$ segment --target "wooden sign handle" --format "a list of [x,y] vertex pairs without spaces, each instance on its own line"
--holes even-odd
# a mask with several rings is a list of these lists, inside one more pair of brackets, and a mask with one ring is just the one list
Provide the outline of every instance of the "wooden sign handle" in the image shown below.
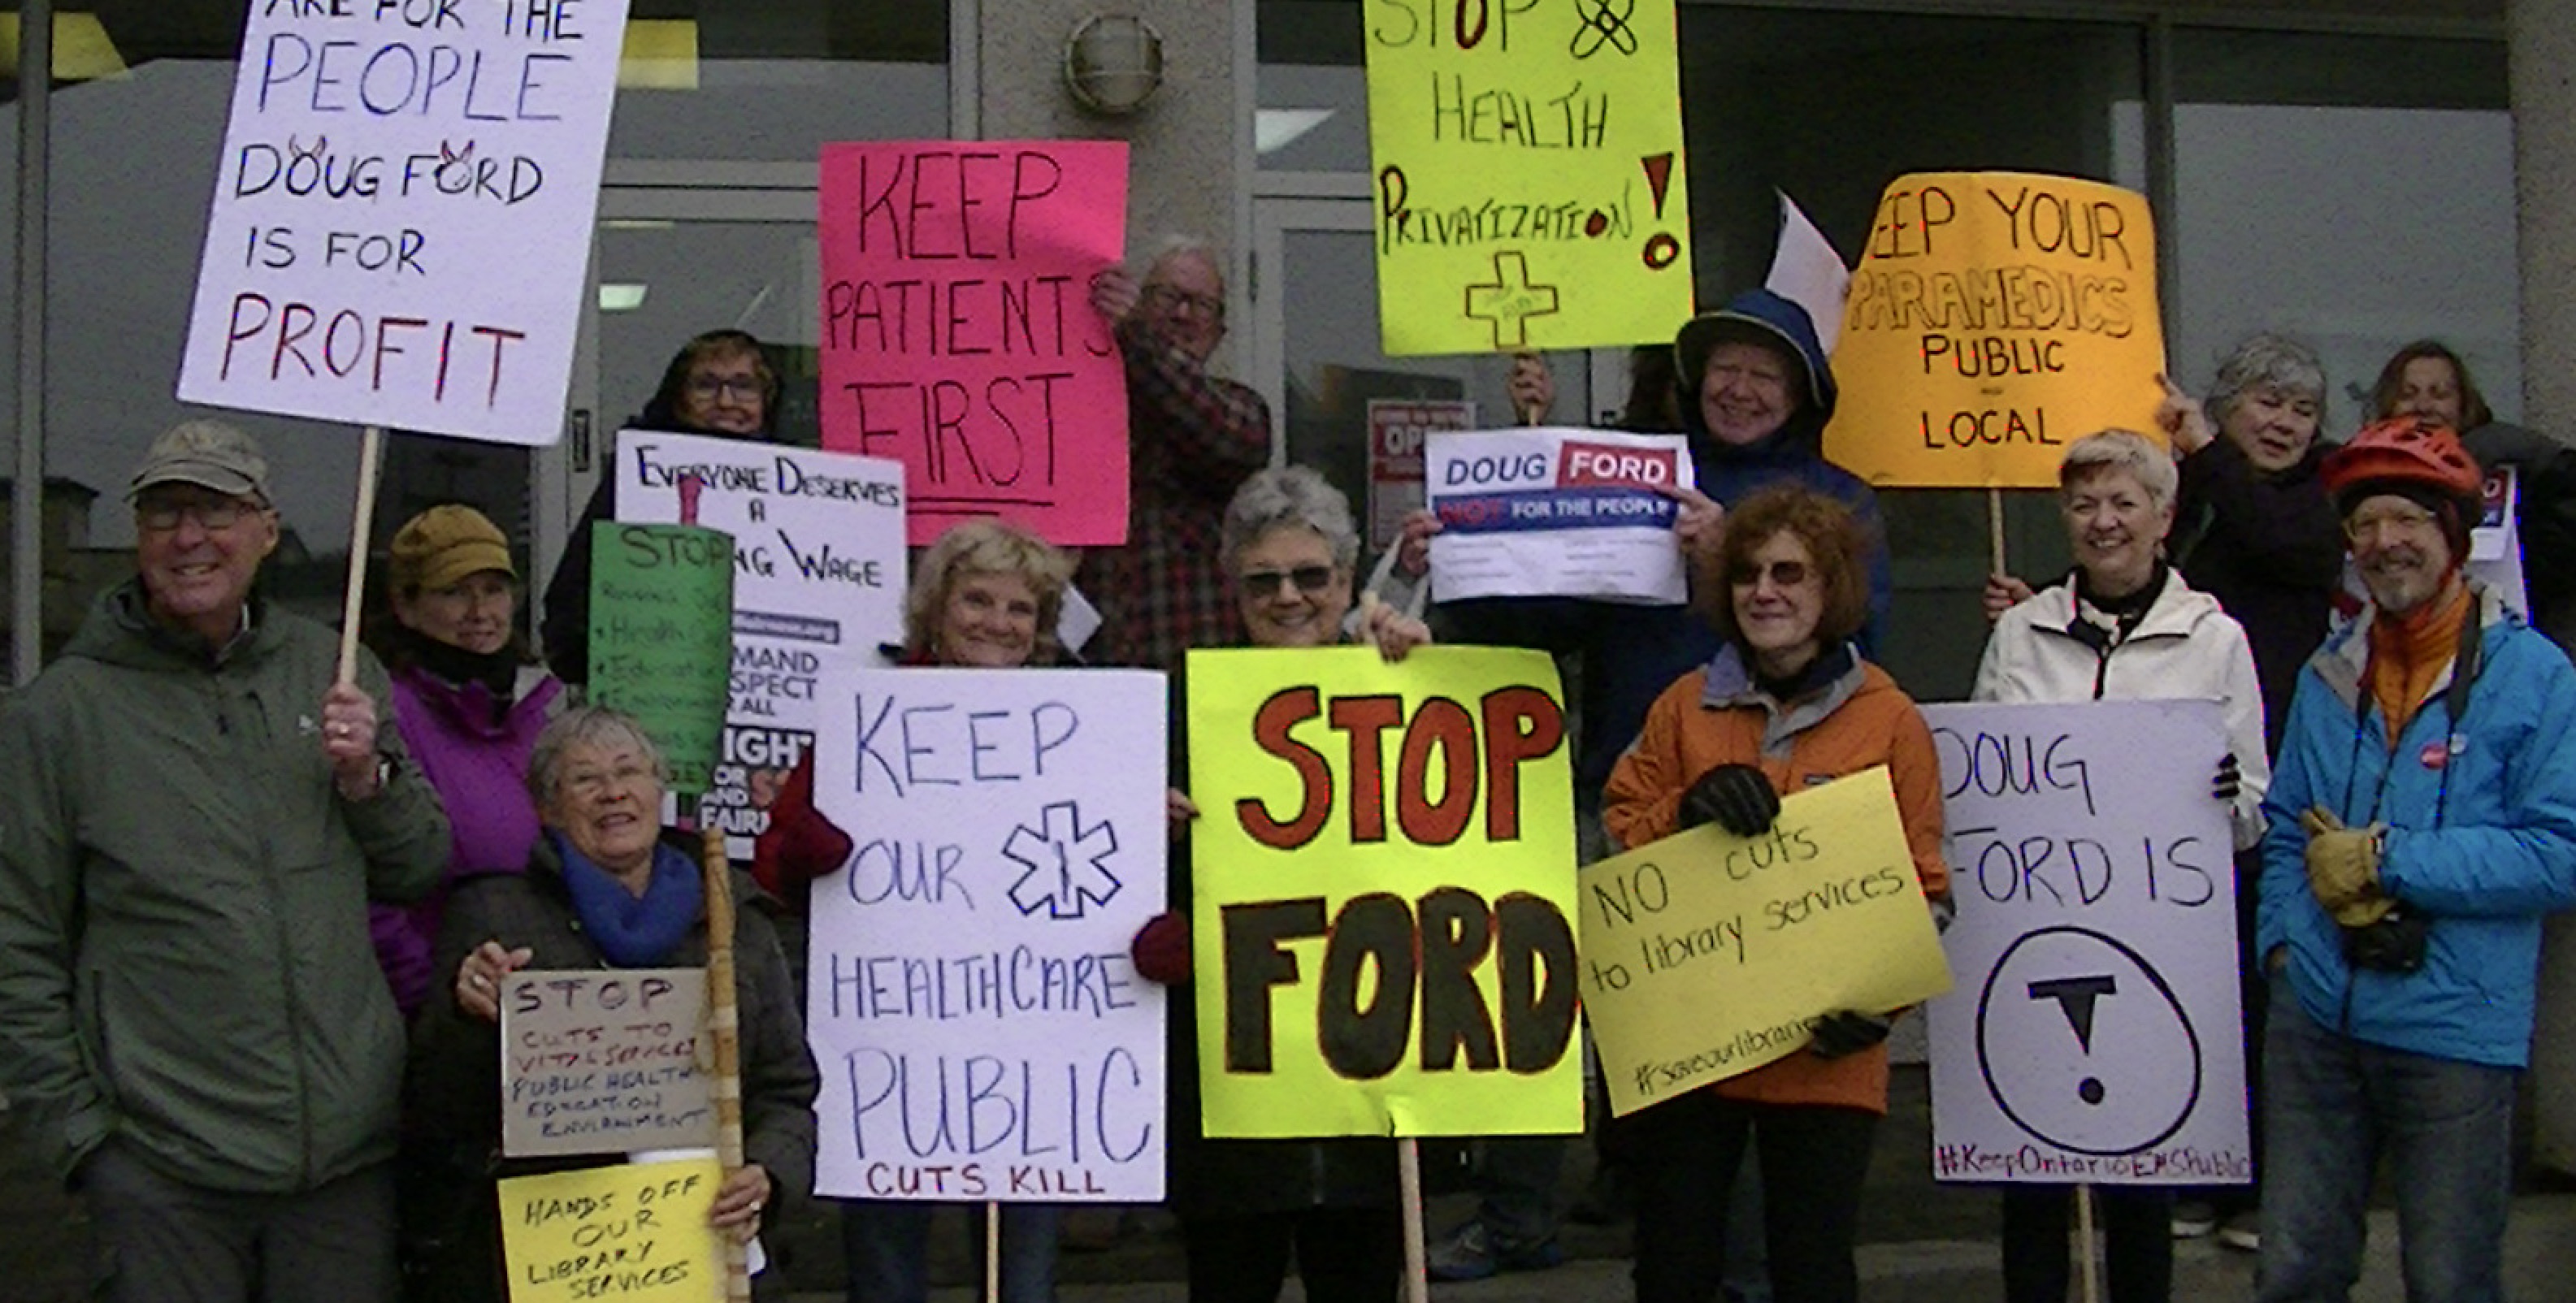
[[[706,1003],[715,1066],[712,1093],[718,1119],[717,1152],[721,1168],[728,1175],[744,1165],[742,1125],[739,1020],[734,968],[735,919],[725,835],[702,803],[699,813],[708,933],[707,979],[709,988]],[[747,1244],[729,1235],[724,1237],[726,1264],[726,1298],[729,1303],[749,1303],[751,1293]]]
[[336,683],[347,684],[354,682],[373,517],[383,438],[382,427],[372,426],[364,428],[344,595],[336,674]]

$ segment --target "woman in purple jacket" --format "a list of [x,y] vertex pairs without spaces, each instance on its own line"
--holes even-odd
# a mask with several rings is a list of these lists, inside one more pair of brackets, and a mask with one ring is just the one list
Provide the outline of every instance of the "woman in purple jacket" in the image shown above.
[[424,511],[401,527],[392,541],[389,570],[390,618],[371,642],[390,673],[395,720],[412,758],[440,796],[454,832],[451,860],[444,883],[421,902],[407,907],[370,905],[371,930],[381,966],[406,1019],[422,1007],[434,982],[431,955],[449,885],[465,875],[520,870],[527,862],[539,823],[525,780],[534,740],[553,712],[563,683],[533,664],[516,629],[517,577],[505,536],[490,520],[469,506],[441,505]]

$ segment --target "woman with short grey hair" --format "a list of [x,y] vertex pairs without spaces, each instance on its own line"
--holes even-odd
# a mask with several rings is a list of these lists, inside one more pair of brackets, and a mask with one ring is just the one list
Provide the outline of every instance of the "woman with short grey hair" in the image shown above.
[[1356,566],[1360,543],[1348,499],[1318,472],[1302,465],[1265,469],[1246,479],[1229,503],[1222,522],[1220,540],[1224,563],[1230,570],[1244,550],[1278,528],[1301,525],[1322,538],[1338,566],[1346,570]]
[[[536,738],[528,772],[541,828],[523,869],[462,877],[449,899],[435,955],[439,973],[454,975],[435,989],[415,1028],[404,1092],[404,1254],[418,1296],[462,1303],[499,1303],[510,1296],[499,1240],[498,1181],[592,1164],[590,1157],[502,1157],[500,1001],[513,971],[704,967],[708,953],[706,887],[698,860],[659,837],[667,762],[638,719],[613,709],[586,705],[559,716]],[[696,1219],[738,1240],[750,1241],[811,1190],[820,1078],[804,1034],[796,990],[766,911],[744,907],[735,916],[734,979],[740,1046],[743,1158],[695,1208],[675,1201],[671,1220]],[[758,893],[748,876],[735,871],[731,891],[742,901]]]
[[2122,429],[2107,429],[2077,440],[2062,457],[2060,472],[2061,485],[2101,474],[2126,473],[2144,491],[2155,509],[2161,511],[2174,506],[2180,477],[2170,454],[2142,434]]
[[[2254,658],[2266,716],[2266,748],[2276,754],[2300,668],[2325,637],[2346,554],[2341,524],[2319,472],[2327,450],[2315,436],[2325,411],[2326,377],[2314,351],[2279,335],[2257,334],[2240,343],[2220,365],[2205,417],[2185,400],[2169,399],[2165,414],[2180,462],[2181,485],[2171,549],[2174,566],[2242,625]],[[2218,1231],[2224,1243],[2249,1252],[2257,1248],[2261,1134],[2257,1118],[2257,1185],[2186,1193],[2173,1221],[2175,1232],[2189,1236]],[[2247,1046],[2261,1046],[2268,994],[2250,947],[2260,862],[2250,855],[2239,863],[2240,976]],[[2259,1095],[2260,1053],[2248,1052],[2249,1082]]]

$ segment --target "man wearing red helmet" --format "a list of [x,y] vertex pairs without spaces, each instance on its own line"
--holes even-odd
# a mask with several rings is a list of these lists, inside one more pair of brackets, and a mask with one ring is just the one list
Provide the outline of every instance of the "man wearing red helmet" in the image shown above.
[[2379,1161],[2393,1165],[2408,1298],[2500,1301],[2515,1082],[2528,1060],[2542,916],[2576,903],[2576,747],[2576,674],[2563,654],[2463,572],[2482,476],[2451,430],[2410,416],[2372,424],[2322,466],[2356,569],[2371,599],[2360,618],[2330,637],[2299,674],[2269,797],[2257,943],[2272,985],[2265,1060],[2270,1172],[2266,1175],[2258,1296],[2265,1303],[2346,1299],[2360,1271],[2364,1205]]

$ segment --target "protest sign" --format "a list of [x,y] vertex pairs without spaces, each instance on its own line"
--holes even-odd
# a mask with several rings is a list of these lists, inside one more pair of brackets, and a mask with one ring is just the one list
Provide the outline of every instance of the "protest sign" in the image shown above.
[[1195,896],[1191,903],[1203,1126],[1209,1136],[1565,1134],[1581,1129],[1581,1056],[1575,1045],[1572,798],[1557,674],[1545,654],[1497,649],[1427,647],[1392,665],[1372,649],[1191,651],[1188,660],[1189,792],[1202,812],[1191,828]]
[[906,468],[911,543],[925,544],[962,518],[997,515],[1025,525],[1062,547],[1123,544],[1128,520],[1128,420],[1124,362],[1109,326],[1090,305],[1090,281],[1122,258],[1128,150],[1124,141],[1045,141],[840,143],[823,147],[818,201],[822,272],[821,425],[825,448],[895,459]]
[[510,1157],[624,1152],[641,1149],[712,1146],[716,1128],[711,1079],[698,1062],[706,992],[706,971],[692,968],[514,972],[505,977],[502,995],[502,1151]]
[[513,1303],[554,1303],[558,1300],[619,1300],[625,1303],[702,1303],[724,1296],[724,1253],[719,1232],[707,1223],[723,1173],[713,1157],[590,1168],[500,1180],[498,1196],[508,1294]]
[[1839,1009],[1889,1013],[1950,989],[1951,981],[1886,772],[1883,766],[1786,797],[1772,832],[1741,839],[1708,824],[1581,870],[1582,993],[1614,1115],[1623,1115],[1685,1091],[1747,1072],[1805,1047],[1813,1018]]
[[669,792],[684,795],[706,791],[722,740],[730,666],[734,548],[729,535],[702,527],[601,521],[594,526],[588,686],[589,700],[636,715],[670,766]]
[[250,8],[177,393],[181,401],[528,445],[553,443],[560,433],[577,334],[589,310],[583,299],[605,140],[626,24],[627,0],[545,4],[259,4]]
[[1535,0],[1491,6],[1431,0],[1383,0],[1368,9],[1366,60],[1382,349],[1388,356],[1588,347],[1669,341],[1692,312],[1694,293],[1673,0]]
[[2157,299],[2153,219],[2143,195],[2099,182],[2020,173],[1925,173],[1898,177],[1882,195],[1866,251],[1852,279],[1832,366],[1841,396],[1825,435],[1825,457],[1878,486],[2054,489],[2065,446],[2096,430],[2114,426],[2156,435],[2165,359]]
[[1392,546],[1400,536],[1404,517],[1425,506],[1425,439],[1431,431],[1469,430],[1474,425],[1474,403],[1461,400],[1404,399],[1369,399],[1366,408],[1369,436],[1368,512],[1370,546],[1381,551]]
[[2527,615],[2529,608],[2519,529],[2519,485],[2517,468],[2503,465],[2486,475],[2483,488],[2481,518],[2472,531],[2471,552],[2466,571],[2496,590],[2510,610]]
[[902,466],[891,461],[720,438],[631,430],[620,432],[612,473],[618,514],[628,521],[673,522],[681,518],[681,478],[694,473],[700,483],[698,523],[730,533],[735,540],[730,693],[720,750],[701,809],[703,819],[727,832],[730,856],[748,861],[755,837],[767,826],[769,800],[811,748],[816,708],[815,683],[825,666],[883,665],[882,647],[902,643],[906,572]]
[[2210,797],[2211,776],[2227,746],[2217,702],[2125,701],[2056,705],[1945,705],[1925,707],[1941,760],[1957,917],[1943,938],[1959,988],[1928,1006],[1934,1112],[1934,1174],[1938,1180],[2208,1185],[2250,1180],[2236,946],[2236,903],[2228,806]]
[[808,1035],[823,1072],[816,1189],[824,1194],[886,1199],[1157,1202],[1164,1192],[1164,993],[1136,975],[1128,951],[1135,933],[1166,907],[1165,677],[1144,671],[827,670],[819,682],[816,806],[858,841],[848,865],[813,885]]
[[1697,482],[1685,437],[1557,427],[1433,433],[1427,441],[1428,498],[1443,527],[1431,540],[1431,572],[1442,600],[1508,596],[1564,596],[1674,606],[1687,600],[1687,574],[1672,528],[1676,507],[1669,491]]

